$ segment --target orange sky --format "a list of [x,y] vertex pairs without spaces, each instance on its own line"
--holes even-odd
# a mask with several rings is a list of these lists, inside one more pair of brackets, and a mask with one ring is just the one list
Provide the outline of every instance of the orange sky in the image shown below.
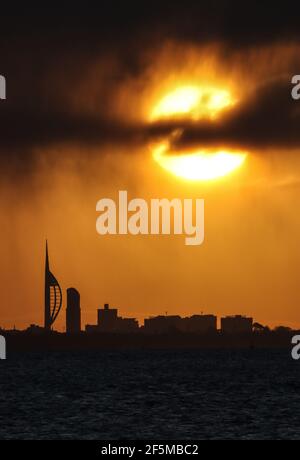
[[[0,326],[23,328],[32,323],[43,324],[44,254],[46,237],[49,244],[50,267],[61,285],[64,295],[63,309],[55,326],[62,331],[65,323],[65,290],[72,286],[81,291],[82,323],[96,323],[96,310],[106,302],[118,308],[121,315],[138,318],[141,323],[144,317],[163,313],[189,315],[202,312],[223,315],[239,313],[252,316],[256,321],[273,326],[280,324],[300,327],[299,258],[300,217],[298,211],[300,156],[297,150],[250,151],[244,166],[228,176],[210,183],[192,182],[174,177],[154,162],[147,145],[132,146],[107,144],[93,147],[74,142],[37,148],[35,168],[12,181],[11,177],[0,184],[1,232],[0,252],[1,262],[1,295]],[[144,120],[155,100],[177,81],[196,83],[201,75],[204,81],[218,82],[243,97],[260,73],[265,75],[264,61],[272,55],[270,66],[275,72],[281,60],[267,48],[262,56],[252,51],[248,56],[248,68],[239,54],[233,58],[238,65],[221,75],[213,53],[204,62],[193,48],[188,54],[183,71],[179,71],[178,56],[168,45],[146,71],[150,89],[138,91],[140,81],[127,81],[113,97],[113,111],[131,119]],[[117,198],[119,190],[127,190],[130,198],[205,198],[205,240],[202,246],[185,246],[182,236],[99,236],[96,232],[96,202],[102,198]],[[90,71],[71,102],[72,109],[94,113],[96,109],[92,103],[96,82]],[[91,98],[83,105],[84,93],[90,84]],[[285,49],[285,57],[296,51]],[[254,71],[253,62],[260,62]]]
[[[150,154],[146,151],[128,155],[121,152],[105,157],[95,158],[87,165],[83,166],[74,159],[57,163],[50,173],[42,165],[32,179],[31,192],[22,192],[22,184],[16,189],[2,193],[1,285],[2,298],[1,325],[23,327],[30,323],[43,323],[43,278],[45,238],[48,237],[51,269],[59,281],[64,292],[67,287],[74,286],[81,292],[83,323],[96,323],[96,308],[106,302],[118,307],[121,315],[137,317],[141,321],[145,316],[163,313],[187,315],[203,312],[220,315],[240,313],[253,316],[259,322],[275,325],[281,323],[300,326],[298,308],[300,297],[298,286],[300,217],[297,211],[299,183],[293,176],[297,157],[283,158],[279,155],[263,161],[253,155],[249,157],[244,167],[226,178],[206,185],[184,181],[170,175],[153,162]],[[96,215],[95,206],[98,199],[105,197],[117,199],[117,190],[128,190],[129,197],[157,198],[192,197],[205,198],[205,240],[202,246],[185,246],[182,236],[99,236],[95,229]],[[56,327],[63,328],[65,319],[62,310]]]

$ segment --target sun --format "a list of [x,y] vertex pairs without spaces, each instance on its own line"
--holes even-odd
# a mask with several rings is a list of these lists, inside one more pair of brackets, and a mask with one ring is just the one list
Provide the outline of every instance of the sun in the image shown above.
[[235,104],[234,100],[228,91],[208,86],[201,87],[193,86],[183,86],[175,89],[162,98],[150,113],[150,121],[154,121],[167,118],[184,118],[187,114],[189,119],[198,120],[202,118],[215,118],[218,113],[225,108]]
[[[247,152],[236,151],[226,148],[222,148],[208,149],[202,146],[189,152],[176,150],[172,149],[173,142],[183,133],[180,128],[175,130],[165,139],[152,147],[152,154],[155,161],[163,168],[177,177],[193,181],[203,181],[216,179],[225,176],[240,167],[244,162],[247,156]],[[162,98],[154,108],[150,114],[150,121],[154,122],[167,119],[186,119],[194,121],[202,119],[210,119],[212,123],[217,116],[226,108],[235,104],[236,102],[227,90],[210,87],[184,86],[175,89]]]
[[195,152],[186,154],[182,153],[178,154],[174,154],[166,153],[165,145],[160,145],[153,149],[153,158],[163,168],[174,175],[181,178],[193,181],[206,180],[210,180],[222,177],[230,173],[242,165],[246,158],[247,154],[238,152],[239,153],[223,150],[212,151],[206,150],[199,150]]

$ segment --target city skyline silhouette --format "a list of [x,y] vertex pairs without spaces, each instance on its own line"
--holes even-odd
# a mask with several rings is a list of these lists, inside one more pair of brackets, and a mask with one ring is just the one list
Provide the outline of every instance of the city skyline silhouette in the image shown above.
[[[123,317],[118,315],[118,309],[110,307],[106,302],[103,309],[97,308],[97,324],[82,324],[81,301],[80,291],[73,287],[66,288],[67,302],[63,308],[62,290],[58,281],[50,269],[48,243],[46,239],[45,253],[44,302],[44,326],[32,324],[22,332],[38,334],[55,332],[55,322],[60,312],[65,314],[65,333],[69,335],[88,334],[101,335],[105,334],[126,335],[143,333],[149,335],[186,334],[204,336],[215,336],[220,333],[226,336],[241,336],[248,337],[254,334],[265,334],[270,332],[270,328],[254,321],[252,317],[247,317],[238,313],[231,315],[220,317],[220,328],[217,324],[218,317],[214,314],[195,313],[190,316],[182,316],[175,314],[161,314],[144,318],[144,324],[140,325],[136,318]],[[290,328],[283,326],[276,327],[275,332],[289,333]],[[17,332],[14,327],[11,332]]]

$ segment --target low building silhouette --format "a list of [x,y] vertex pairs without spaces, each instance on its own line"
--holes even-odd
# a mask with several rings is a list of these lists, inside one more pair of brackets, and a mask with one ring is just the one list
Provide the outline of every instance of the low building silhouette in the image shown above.
[[174,332],[205,333],[212,332],[216,332],[217,328],[217,320],[216,316],[212,315],[195,315],[188,317],[183,318],[178,315],[170,315],[166,316],[160,315],[155,317],[151,317],[144,320],[144,327],[143,332],[150,334],[162,334]]
[[39,335],[44,334],[45,328],[38,325],[33,324],[29,324],[31,325],[25,330],[25,332],[30,334]]
[[184,329],[185,332],[194,333],[205,333],[216,332],[217,330],[217,317],[213,315],[193,315],[193,316],[185,318],[184,319],[185,326]]
[[234,316],[229,316],[221,318],[221,332],[225,333],[226,334],[248,334],[252,332],[253,320],[253,318],[240,315],[236,315]]
[[138,321],[134,318],[124,318],[118,316],[118,310],[109,308],[109,304],[104,304],[104,309],[98,309],[97,314],[98,321],[97,325],[86,325],[86,333],[95,333],[99,332],[110,333],[134,333],[139,331],[139,326]]
[[160,315],[155,317],[151,317],[144,320],[144,332],[151,334],[163,334],[178,330],[181,330],[182,326],[182,319],[179,315],[166,316]]
[[78,291],[74,288],[67,288],[67,297],[66,320],[66,332],[69,334],[73,334],[81,332],[81,316],[80,299],[80,295]]
[[138,321],[134,318],[128,318],[118,317],[117,320],[117,332],[124,333],[135,333],[139,331],[139,326]]

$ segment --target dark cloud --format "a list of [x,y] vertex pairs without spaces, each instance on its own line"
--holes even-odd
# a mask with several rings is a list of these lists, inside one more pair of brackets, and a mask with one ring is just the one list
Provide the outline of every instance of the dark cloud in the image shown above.
[[271,3],[265,2],[242,2],[238,0],[212,0],[205,2],[167,0],[163,2],[148,1],[140,2],[100,2],[96,5],[86,5],[73,3],[71,7],[62,4],[58,7],[51,4],[35,5],[31,7],[28,1],[25,5],[12,8],[7,5],[3,5],[1,13],[3,18],[0,34],[5,37],[27,34],[33,36],[64,36],[66,41],[71,44],[75,37],[81,37],[81,46],[88,45],[102,37],[106,43],[125,41],[142,37],[153,40],[157,37],[192,41],[215,40],[230,43],[230,46],[240,47],[246,45],[293,38],[299,39],[299,17],[300,7],[298,2],[280,1]]
[[229,109],[226,114],[218,119],[211,121],[170,120],[151,124],[135,124],[122,119],[105,118],[104,113],[100,116],[73,114],[69,112],[57,111],[52,107],[47,110],[16,111],[2,110],[0,121],[2,129],[1,144],[4,161],[8,151],[21,159],[29,158],[31,149],[35,147],[46,147],[67,142],[78,143],[82,145],[121,144],[129,145],[134,144],[144,144],[161,137],[168,136],[177,129],[182,129],[182,134],[174,140],[172,147],[174,152],[199,146],[226,146],[259,150],[274,148],[280,149],[300,147],[300,103],[292,99],[291,94],[292,85],[290,81],[290,75],[285,75],[278,79],[270,79],[259,86],[233,108]]
[[[134,123],[111,112],[111,97],[127,79],[140,77],[145,71],[144,55],[148,50],[159,49],[164,41],[172,41],[200,46],[213,42],[221,43],[225,58],[232,52],[251,47],[258,48],[266,44],[287,43],[299,44],[300,30],[298,24],[300,5],[284,3],[254,5],[254,2],[241,2],[212,0],[208,2],[166,2],[158,4],[151,2],[142,2],[138,5],[125,2],[101,2],[97,9],[91,6],[53,7],[30,8],[28,3],[12,13],[2,10],[0,37],[0,73],[7,77],[7,101],[0,103],[0,159],[8,164],[31,160],[33,150],[37,147],[66,142],[76,142],[86,144],[147,142],[159,135],[169,134],[178,124],[166,123],[150,126]],[[300,142],[298,105],[290,96],[290,73],[280,80],[259,82],[260,86],[225,117],[214,123],[197,123],[183,122],[178,126],[184,128],[184,133],[173,148],[181,148],[204,143],[213,145],[227,143],[240,146],[261,148],[273,146],[298,147]],[[105,64],[107,56],[112,56],[117,65],[111,71],[99,76],[99,90],[97,97],[98,113],[74,105],[74,96],[85,73],[91,71],[97,59]],[[295,62],[295,73],[300,72],[300,65]],[[81,102],[90,96],[82,93]]]
[[171,132],[177,128],[183,128],[183,133],[173,144],[174,151],[197,146],[217,145],[258,149],[278,148],[300,148],[300,104],[291,98],[291,88],[290,75],[286,75],[278,79],[266,81],[252,92],[225,115],[218,120],[210,122],[183,122],[166,123],[153,127],[153,133]]

